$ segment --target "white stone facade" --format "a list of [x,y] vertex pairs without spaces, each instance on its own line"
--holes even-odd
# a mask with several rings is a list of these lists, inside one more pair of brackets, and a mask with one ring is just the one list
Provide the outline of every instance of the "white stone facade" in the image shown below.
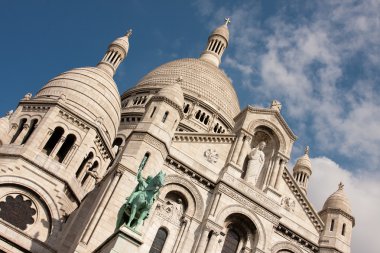
[[[6,252],[156,252],[193,253],[266,252],[270,253],[289,252],[350,252],[351,232],[355,222],[342,186],[328,200],[319,214],[308,201],[307,184],[311,179],[312,170],[308,150],[296,163],[293,176],[287,164],[296,137],[281,115],[281,104],[274,100],[269,108],[247,107],[241,111],[236,93],[230,80],[218,67],[229,40],[228,21],[210,35],[206,48],[199,59],[181,59],[163,65],[149,73],[134,87],[120,96],[112,76],[128,53],[130,32],[112,43],[98,66],[70,70],[49,81],[35,96],[27,94],[14,112],[0,119],[0,238],[0,249]],[[161,170],[166,173],[165,183],[138,234],[125,227],[117,230],[116,221],[120,209],[135,188],[138,167],[146,154],[150,154],[142,173],[144,178],[155,175]],[[159,230],[164,237],[161,250],[150,251]],[[255,181],[246,175],[249,163],[255,171]],[[260,162],[251,162],[254,150],[259,152]]]

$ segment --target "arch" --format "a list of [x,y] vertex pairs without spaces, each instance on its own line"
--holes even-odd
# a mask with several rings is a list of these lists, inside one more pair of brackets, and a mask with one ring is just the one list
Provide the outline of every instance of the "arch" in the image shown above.
[[280,242],[274,245],[271,250],[271,253],[278,253],[282,251],[288,251],[292,253],[301,253],[303,252],[300,248],[293,244],[287,241],[283,241],[285,242]]
[[81,178],[83,174],[84,170],[85,167],[88,166],[89,163],[91,163],[94,157],[94,153],[95,152],[91,151],[83,158],[83,160],[81,164],[76,172],[76,174],[75,174],[77,179]]
[[255,226],[256,227],[256,231],[257,237],[256,235],[255,240],[253,243],[258,249],[263,250],[266,248],[266,236],[265,232],[264,227],[259,217],[243,206],[241,205],[230,205],[225,208],[219,212],[216,216],[216,223],[220,225],[222,227],[224,227],[224,223],[227,219],[230,216],[234,214],[240,214],[244,216],[250,220]]
[[20,134],[23,129],[25,124],[26,124],[27,120],[25,117],[21,119],[20,119],[17,131],[16,132],[12,138],[10,143],[14,143]]
[[62,137],[64,133],[64,129],[61,127],[56,127],[53,132],[52,134],[46,143],[43,148],[43,151],[49,156],[58,143]]
[[202,196],[197,188],[191,182],[184,178],[176,175],[168,175],[165,180],[165,185],[161,190],[159,198],[163,200],[168,193],[172,191],[176,191],[182,194],[186,198],[187,202],[187,207],[186,214],[195,218],[201,221],[204,210],[204,204]]
[[279,141],[279,150],[282,154],[283,152],[285,155],[288,150],[287,144],[285,140],[285,138],[281,131],[276,125],[269,121],[267,120],[262,119],[258,120],[254,120],[249,124],[248,128],[248,132],[249,132],[253,135],[258,127],[259,127],[263,126],[268,128],[271,129],[278,139]]
[[27,133],[24,137],[21,143],[21,145],[26,143],[36,128],[37,126],[38,120],[39,119],[35,118],[31,120],[30,126]]
[[49,191],[43,188],[38,184],[32,181],[28,178],[23,177],[19,176],[0,176],[0,182],[1,182],[0,186],[12,185],[27,189],[35,194],[46,206],[51,218],[51,224],[50,233],[53,233],[53,231],[60,231],[61,228],[59,208],[56,203],[53,196],[51,195]]
[[77,138],[76,137],[74,134],[69,134],[65,139],[65,140],[61,147],[57,153],[56,156],[56,160],[57,158],[58,162],[62,163],[68,154],[70,150],[71,150],[75,143]]

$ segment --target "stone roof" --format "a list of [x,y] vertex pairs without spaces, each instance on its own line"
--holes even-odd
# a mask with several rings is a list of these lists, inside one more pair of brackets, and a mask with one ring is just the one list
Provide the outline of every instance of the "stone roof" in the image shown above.
[[342,183],[340,183],[339,186],[338,190],[332,194],[332,195],[327,198],[326,202],[325,202],[322,210],[329,209],[327,208],[334,209],[338,209],[352,216],[352,212],[351,207],[349,200],[346,195],[343,188],[344,188]]
[[137,90],[140,88],[157,88],[176,83],[179,77],[182,77],[180,84],[184,94],[200,99],[214,108],[232,125],[234,125],[233,119],[240,111],[239,103],[236,93],[230,80],[224,72],[215,66],[205,61],[199,59],[189,58],[177,60],[161,65],[142,78],[134,89]]

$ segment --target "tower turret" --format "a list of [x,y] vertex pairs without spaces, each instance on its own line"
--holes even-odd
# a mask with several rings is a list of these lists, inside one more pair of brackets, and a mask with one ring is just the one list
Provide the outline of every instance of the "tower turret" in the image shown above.
[[113,76],[115,73],[120,63],[123,61],[127,54],[129,49],[129,38],[132,34],[132,29],[130,29],[124,36],[117,39],[110,44],[107,51],[102,60],[98,63],[97,67],[102,69],[106,71],[109,75]]
[[305,149],[305,152],[303,156],[298,159],[293,169],[293,176],[297,183],[301,189],[306,195],[307,192],[308,182],[310,177],[312,173],[312,169],[311,162],[309,156],[309,151],[310,149],[308,145]]
[[350,204],[348,199],[344,191],[344,185],[340,183],[337,191],[332,194],[326,201],[322,210],[318,213],[325,224],[325,228],[321,235],[320,242],[320,252],[323,253],[332,252],[331,250],[335,249],[343,253],[350,253],[351,243],[352,230],[355,224],[355,219],[352,213]]
[[202,53],[200,57],[200,59],[209,62],[217,67],[219,66],[221,62],[221,58],[225,49],[227,48],[229,39],[229,35],[228,24],[231,22],[229,17],[225,19],[225,24],[215,29],[211,34],[208,39],[207,47],[206,48]]

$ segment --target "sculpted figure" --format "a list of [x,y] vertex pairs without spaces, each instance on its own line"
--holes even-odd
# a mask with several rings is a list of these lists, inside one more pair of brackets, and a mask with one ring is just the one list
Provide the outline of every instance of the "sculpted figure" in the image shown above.
[[252,184],[256,184],[257,181],[261,170],[264,164],[265,160],[265,155],[263,151],[264,147],[265,149],[266,143],[262,141],[256,146],[258,147],[253,148],[248,155],[248,159],[249,158],[246,172],[245,179],[248,182]]
[[156,199],[160,189],[164,185],[165,174],[162,170],[154,177],[150,176],[149,175],[145,181],[141,175],[142,169],[139,169],[137,176],[138,183],[131,195],[127,199],[126,203],[122,206],[119,212],[117,221],[116,228],[117,229],[124,224],[127,223],[126,225],[134,230],[136,230],[148,216],[150,210],[153,204]]

